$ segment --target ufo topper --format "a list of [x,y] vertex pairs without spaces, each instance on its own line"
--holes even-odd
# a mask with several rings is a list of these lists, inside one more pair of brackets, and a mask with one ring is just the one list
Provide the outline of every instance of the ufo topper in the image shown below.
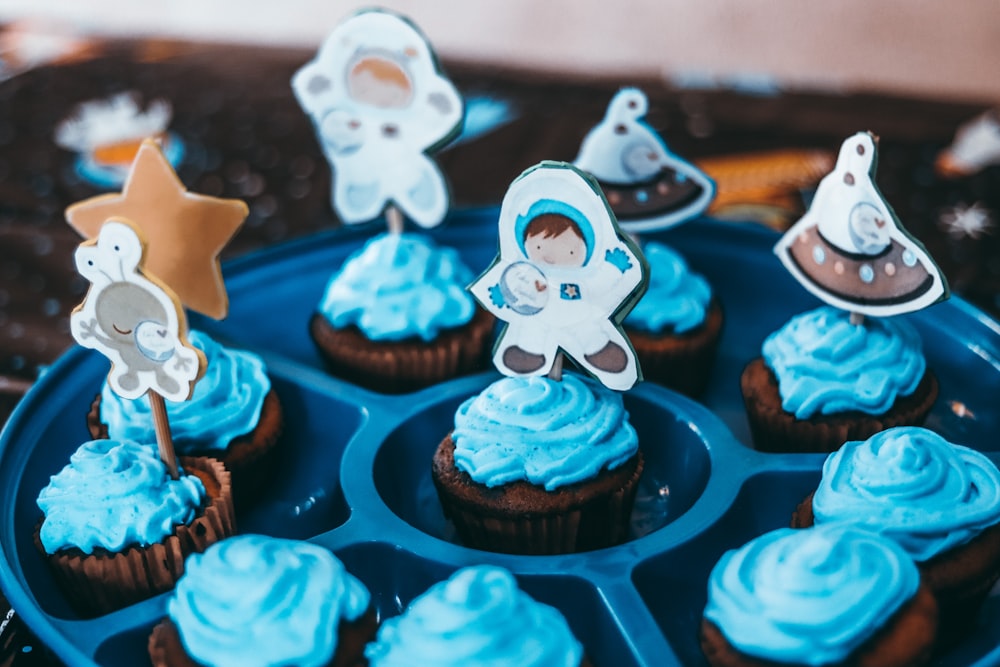
[[609,103],[604,119],[586,135],[574,164],[597,179],[622,229],[632,234],[664,229],[697,217],[709,206],[715,194],[715,184],[707,175],[694,165],[671,152],[662,138],[642,120],[649,108],[645,93],[636,88],[622,88]]
[[292,80],[292,88],[303,110],[311,117],[321,146],[333,172],[332,205],[343,222],[354,225],[375,219],[388,207],[397,207],[422,228],[437,226],[449,209],[449,194],[442,172],[428,154],[441,147],[460,132],[463,118],[463,101],[449,79],[444,75],[427,40],[409,20],[388,11],[372,9],[359,12],[340,23],[324,41],[314,59],[297,71]]
[[947,281],[922,245],[905,230],[873,181],[877,160],[877,138],[870,133],[860,132],[843,141],[834,170],[822,179],[812,202],[804,216],[788,230],[773,249],[784,265],[805,288],[830,305],[859,315],[890,316],[921,309],[949,296]]
[[493,263],[468,289],[489,312],[506,323],[495,345],[493,361],[502,374],[513,376],[538,376],[551,372],[561,351],[610,389],[628,390],[642,378],[632,347],[619,325],[644,292],[648,282],[648,268],[642,254],[618,228],[608,205],[593,179],[568,163],[545,161],[527,170],[512,183],[502,202],[499,220],[499,254]]

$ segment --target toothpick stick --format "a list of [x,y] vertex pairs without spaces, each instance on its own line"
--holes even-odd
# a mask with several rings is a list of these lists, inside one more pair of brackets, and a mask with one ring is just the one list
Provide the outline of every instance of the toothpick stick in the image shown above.
[[557,352],[551,368],[547,376],[554,381],[562,381],[562,372],[564,357],[563,352]]
[[146,393],[150,403],[159,454],[173,480],[179,479],[179,475],[170,428],[163,396],[151,390]]
[[385,216],[389,233],[394,234],[401,234],[404,229],[404,220],[403,215],[400,209],[394,205],[389,205],[385,211]]
[[863,324],[864,320],[864,314],[857,312],[852,311],[850,314],[849,320],[852,325],[859,326]]

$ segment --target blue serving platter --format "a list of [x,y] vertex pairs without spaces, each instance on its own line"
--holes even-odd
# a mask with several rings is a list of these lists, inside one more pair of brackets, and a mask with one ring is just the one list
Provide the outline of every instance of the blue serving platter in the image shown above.
[[[418,594],[466,564],[491,563],[510,568],[530,595],[561,610],[597,667],[704,665],[697,639],[709,571],[723,552],[771,529],[787,525],[793,508],[818,482],[824,455],[765,454],[752,450],[738,382],[744,364],[758,355],[762,339],[795,314],[820,305],[784,271],[771,250],[777,235],[760,227],[702,219],[646,238],[675,246],[715,288],[727,316],[719,353],[706,394],[696,402],[653,383],[644,383],[624,396],[647,462],[629,542],[617,547],[567,556],[510,556],[458,546],[438,504],[430,479],[431,452],[450,429],[455,407],[499,376],[491,372],[460,378],[411,394],[391,396],[371,392],[326,374],[307,334],[307,323],[331,273],[373,233],[371,229],[341,230],[287,244],[226,264],[225,272],[231,303],[229,318],[220,322],[192,316],[191,324],[229,345],[252,350],[264,357],[287,414],[283,459],[266,494],[239,518],[239,530],[309,540],[329,548],[370,588],[381,617],[396,615]],[[58,590],[31,538],[40,514],[34,498],[88,435],[84,417],[109,368],[105,358],[81,347],[66,353],[29,392],[0,435],[0,577],[6,596],[43,643],[70,666],[147,665],[146,641],[151,628],[165,613],[166,594],[95,619],[80,619]],[[1000,457],[1000,325],[960,299],[956,298],[908,316],[923,336],[928,363],[940,379],[940,397],[926,425],[948,439]],[[429,233],[438,243],[455,247],[474,270],[483,270],[496,255],[496,208],[455,212],[445,226]],[[935,662],[941,666],[1000,665],[1000,591],[993,591],[970,637]]]

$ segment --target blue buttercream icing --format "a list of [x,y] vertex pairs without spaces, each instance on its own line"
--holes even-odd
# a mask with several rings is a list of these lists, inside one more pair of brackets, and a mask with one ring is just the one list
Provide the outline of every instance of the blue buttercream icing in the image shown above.
[[[192,330],[188,336],[190,344],[206,353],[207,363],[204,376],[197,382],[191,399],[183,402],[165,401],[174,445],[179,453],[201,450],[225,450],[232,440],[253,430],[257,425],[263,404],[271,386],[263,361],[252,353],[225,348],[202,332]],[[128,400],[117,395],[105,382],[101,394],[100,419],[108,425],[109,437],[148,443],[155,443],[154,423],[148,399]]]
[[504,378],[493,383],[480,393],[464,402],[456,412],[452,439],[455,445],[454,459],[457,467],[466,472],[477,482],[493,487],[523,479],[548,490],[594,478],[603,468],[614,469],[633,456],[638,448],[637,434],[630,423],[620,395],[587,378],[567,372],[559,382],[546,377]]
[[650,242],[644,245],[643,252],[649,264],[650,279],[647,291],[626,318],[623,324],[637,330],[658,333],[666,330],[681,334],[696,328],[704,322],[712,294],[710,286],[702,276],[691,272],[684,258],[674,250],[662,244]]
[[712,622],[735,648],[751,656],[784,663],[819,665],[840,663],[871,636],[917,592],[920,577],[914,561],[894,542],[850,524],[838,523],[804,530],[782,529],[768,533],[722,556],[710,575],[705,617]]
[[986,456],[968,448],[953,444],[931,431],[918,427],[896,427],[879,433],[865,441],[851,441],[829,456],[824,465],[823,477],[812,501],[816,524],[839,520],[858,522],[896,541],[919,563],[975,538],[983,529],[1000,522],[1000,471]]
[[376,640],[367,647],[366,654],[371,667],[519,667],[579,667],[583,654],[582,646],[573,636],[563,616],[554,608],[537,602],[519,589],[513,576],[506,570],[490,566],[476,566],[460,570],[448,580],[437,584],[412,602],[402,615],[385,621],[380,628]]
[[796,316],[763,342],[763,358],[777,378],[783,409],[803,420],[817,414],[827,415],[855,410],[870,414],[881,414],[888,411],[898,397],[913,394],[927,370],[920,338],[915,328],[904,320],[867,317],[860,326],[850,323],[848,312],[831,307],[821,307]]
[[243,535],[218,542],[201,554],[193,554],[185,561],[185,572],[168,603],[168,613],[177,628],[186,651],[197,662],[215,667],[318,667],[329,663],[336,650],[340,621],[356,621],[370,606],[370,594],[330,551],[307,542],[254,535]]
[[462,326],[472,319],[475,309],[474,300],[465,288],[473,279],[473,273],[463,264],[455,249],[437,246],[428,237],[413,233],[393,234],[386,233],[373,237],[361,249],[350,256],[339,271],[331,277],[318,310],[336,329],[355,325],[371,340],[399,340],[415,337],[428,341],[433,340],[441,330]]
[[171,479],[155,448],[130,441],[94,440],[82,444],[70,458],[69,464],[51,478],[49,484],[40,492],[37,503],[45,516],[40,531],[41,542],[48,553],[75,547],[90,555],[98,546],[112,552],[120,552],[130,545],[147,546],[158,543],[173,533],[175,526],[190,523],[196,516],[206,492],[202,483],[196,476],[181,474],[178,480]]

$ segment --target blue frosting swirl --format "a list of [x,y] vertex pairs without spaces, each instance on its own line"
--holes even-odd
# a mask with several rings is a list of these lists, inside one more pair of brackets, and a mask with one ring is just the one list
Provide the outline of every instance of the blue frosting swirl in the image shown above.
[[447,581],[438,583],[412,602],[402,615],[385,621],[380,628],[376,640],[367,647],[366,654],[371,667],[411,667],[415,665],[445,667],[579,667],[583,653],[582,646],[573,636],[563,616],[555,609],[535,601],[519,589],[513,576],[506,570],[490,566],[475,566],[460,570]]
[[40,492],[36,503],[45,515],[40,532],[41,542],[48,553],[75,547],[90,555],[98,547],[116,553],[132,545],[147,546],[160,542],[173,533],[175,526],[191,522],[195,517],[205,495],[204,485],[196,476],[181,474],[178,480],[171,479],[155,448],[130,441],[94,440],[83,443],[70,458],[70,462]]
[[[202,332],[190,331],[189,342],[205,353],[207,364],[204,376],[197,382],[190,400],[181,402],[165,401],[175,447],[180,454],[198,450],[225,450],[232,440],[253,430],[257,425],[265,398],[272,387],[264,363],[258,356],[249,352],[227,349]],[[155,442],[154,422],[148,400],[128,400],[117,395],[105,381],[101,394],[101,420],[108,425],[109,437],[148,443]]]
[[630,423],[620,395],[587,378],[567,372],[560,381],[542,377],[500,379],[461,405],[455,414],[455,427],[451,436],[455,446],[454,459],[457,467],[466,472],[477,482],[493,487],[523,479],[548,490],[594,478],[603,468],[614,469],[634,455],[638,448],[637,434]]
[[839,523],[802,530],[782,529],[768,533],[722,556],[710,575],[708,603],[703,615],[717,626],[733,647],[749,655],[779,662],[814,665],[839,663],[874,634],[891,616],[916,594],[920,577],[914,562],[896,543],[849,524]]
[[465,288],[473,279],[472,271],[463,264],[455,249],[437,246],[428,237],[413,233],[387,234],[372,237],[361,249],[350,256],[339,271],[331,277],[318,310],[336,329],[355,325],[371,340],[399,340],[415,337],[428,341],[433,340],[441,330],[460,326],[470,322],[475,312],[474,300]]
[[643,246],[643,252],[649,264],[650,277],[647,291],[626,318],[624,324],[637,330],[658,333],[668,329],[677,334],[681,334],[696,328],[704,322],[712,294],[709,284],[702,276],[691,272],[684,258],[674,250],[662,244],[650,242]]
[[243,535],[218,542],[201,554],[193,554],[185,561],[185,572],[168,603],[168,614],[177,627],[187,653],[198,662],[216,667],[277,667],[281,666],[318,667],[329,663],[337,648],[337,630],[341,621],[354,621],[364,614],[370,603],[370,594],[362,584],[345,570],[343,564],[326,549],[306,542],[253,535]]
[[927,370],[920,338],[915,328],[904,320],[867,317],[861,325],[851,324],[849,313],[832,307],[821,307],[796,316],[763,342],[763,358],[777,378],[783,409],[802,420],[817,414],[827,415],[855,410],[870,414],[881,414],[889,410],[898,397],[913,394]]
[[1000,522],[1000,471],[986,456],[963,446],[952,444],[934,432],[918,427],[898,427],[883,431],[865,441],[850,441],[826,459],[820,484],[812,499],[816,524],[842,520],[857,522],[896,541],[919,563],[975,538],[983,529]]

